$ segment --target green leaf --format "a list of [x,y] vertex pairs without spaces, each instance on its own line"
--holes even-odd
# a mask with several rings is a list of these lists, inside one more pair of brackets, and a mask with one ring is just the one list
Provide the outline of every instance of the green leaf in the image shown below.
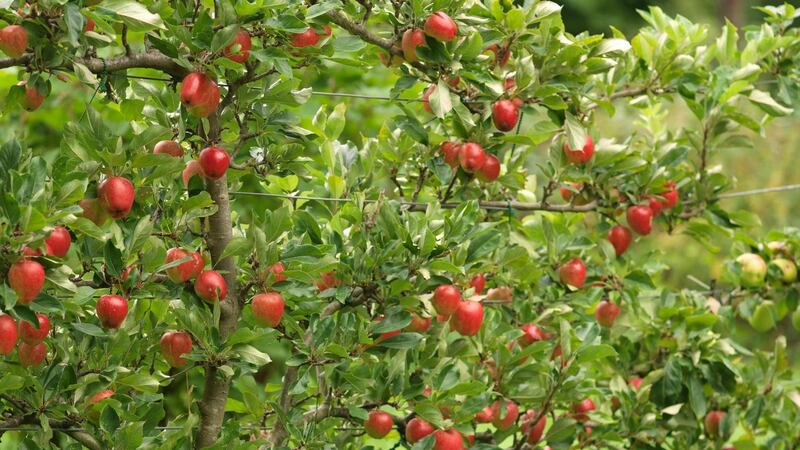
[[381,341],[378,345],[385,347],[395,349],[408,349],[416,346],[423,340],[423,336],[417,333],[401,333],[388,339]]
[[267,354],[262,352],[251,345],[238,345],[234,348],[242,361],[261,367],[271,362],[271,358]]
[[772,97],[769,93],[755,89],[754,89],[748,98],[754,104],[767,113],[773,116],[785,116],[790,114],[794,111],[792,108],[786,107],[778,103]]
[[145,5],[139,2],[126,0],[106,0],[96,6],[97,13],[107,15],[114,19],[121,20],[129,26],[134,31],[147,31],[154,28],[166,29],[159,15],[150,12]]
[[611,346],[607,344],[592,344],[580,347],[577,349],[575,360],[578,364],[614,356],[618,356],[616,350]]
[[158,391],[159,383],[155,377],[146,373],[140,372],[122,378],[117,380],[117,383],[126,386],[130,387],[140,392],[155,393]]
[[73,323],[72,328],[81,333],[96,337],[102,337],[106,335],[105,331],[96,325],[88,323]]
[[228,257],[235,256],[244,256],[248,254],[252,249],[252,245],[246,237],[237,236],[230,240],[219,259],[219,260],[223,260]]

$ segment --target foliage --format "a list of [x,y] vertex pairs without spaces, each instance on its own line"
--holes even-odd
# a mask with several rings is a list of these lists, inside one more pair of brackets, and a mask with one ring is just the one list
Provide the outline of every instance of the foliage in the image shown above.
[[[269,446],[319,448],[405,445],[404,428],[412,416],[477,439],[476,449],[525,445],[520,423],[505,430],[473,421],[477,412],[503,398],[548,420],[543,440],[552,448],[719,448],[732,441],[738,449],[795,447],[800,417],[784,337],[777,337],[772,352],[754,351],[730,333],[737,318],[751,319],[760,304],[775,295],[776,314],[786,317],[796,305],[796,281],[770,288],[741,286],[741,267],[731,262],[729,281],[747,297],[712,309],[707,292],[664,290],[654,280],[668,267],[633,247],[619,258],[605,236],[629,206],[660,201],[674,183],[681,202],[661,212],[655,232],[681,230],[712,250],[719,236],[737,236],[749,250],[768,251],[738,231],[759,222],[754,213],[722,209],[718,196],[731,188],[731,178],[712,163],[719,151],[748,146],[773,118],[790,115],[799,103],[800,34],[791,25],[798,14],[791,5],[763,8],[764,23],[741,32],[729,23],[714,37],[707,27],[653,7],[641,14],[647,25],[629,40],[615,29],[610,37],[566,33],[558,5],[552,2],[364,2],[136,2],[109,0],[93,5],[51,0],[2,11],[1,19],[27,28],[30,53],[0,61],[48,99],[37,113],[19,113],[26,89],[15,85],[6,97],[7,118],[46,117],[51,107],[79,112],[51,137],[24,126],[0,148],[0,272],[4,277],[26,248],[39,250],[56,226],[66,225],[74,239],[66,256],[29,256],[46,267],[46,287],[31,304],[21,303],[8,278],[0,287],[3,312],[22,322],[44,312],[54,325],[42,367],[22,367],[18,354],[1,360],[0,398],[7,427],[40,426],[44,432],[4,433],[2,445],[41,447],[82,444],[90,448]],[[374,130],[352,122],[344,102],[301,115],[314,90],[304,83],[309,73],[351,70],[357,79],[380,64],[380,56],[394,65],[393,108]],[[174,282],[165,274],[187,260],[167,261],[168,248],[202,252],[206,269],[223,273],[229,297],[210,304],[196,295],[191,283]],[[462,336],[434,314],[433,291],[444,283],[460,286],[464,298],[484,302],[484,316],[478,335]],[[128,178],[136,188],[135,204],[126,218],[92,221],[78,203],[102,196],[101,182],[113,176]],[[483,182],[442,160],[440,144],[449,141],[478,143],[503,164],[495,182]],[[430,38],[416,50],[419,62],[402,61],[400,35],[442,9],[458,23],[458,38],[446,43]],[[192,117],[181,103],[180,82],[192,70],[209,74],[222,88],[222,103],[208,118]],[[221,179],[192,177],[186,187],[178,174],[210,144],[227,149],[233,163]],[[193,345],[185,367],[172,368],[159,352],[161,335],[174,329],[190,333]],[[267,290],[281,293],[287,308],[277,328],[261,326],[249,299]],[[94,304],[108,292],[128,298],[129,315],[120,329],[101,328]],[[517,132],[500,133],[492,125],[491,104],[502,97],[523,100]],[[621,140],[607,138],[594,123],[616,115],[617,109],[634,110],[636,132]],[[381,441],[363,436],[363,422],[374,408],[393,414],[396,430]],[[248,30],[254,45],[244,65],[223,57],[239,30]],[[560,282],[559,266],[576,257],[589,268],[585,287]],[[619,304],[623,312],[612,327],[600,327],[592,316],[602,299]],[[588,135],[595,140],[595,157],[585,165],[569,164],[562,147],[582,148]],[[717,438],[703,430],[703,418],[714,409],[728,412]],[[559,203],[553,194],[569,182],[582,183],[574,203]],[[151,151],[164,139],[180,142],[186,155],[179,158]],[[685,107],[692,122],[679,129],[669,129],[668,110]],[[520,342],[525,324],[540,326],[546,336],[525,347]],[[588,397],[598,406],[585,422],[572,406]],[[292,38],[310,28],[319,43],[298,49]],[[429,330],[407,330],[415,316],[434,317]],[[94,94],[84,112],[78,84],[90,86]],[[469,285],[475,274],[487,274],[488,292]],[[418,95],[431,84],[430,113],[424,112]],[[764,240],[784,240],[797,251],[796,231]],[[344,127],[362,132],[357,143],[342,139]],[[87,400],[106,388],[115,393],[95,404]],[[511,51],[510,62],[496,65],[497,51]],[[281,281],[271,269],[279,262],[285,267]],[[635,376],[644,380],[636,390],[626,381]],[[432,436],[413,448],[432,448]]]

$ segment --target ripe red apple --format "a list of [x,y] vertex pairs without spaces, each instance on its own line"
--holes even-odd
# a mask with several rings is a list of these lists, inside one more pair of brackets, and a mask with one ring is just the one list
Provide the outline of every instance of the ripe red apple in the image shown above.
[[202,169],[204,175],[209,178],[216,180],[224,176],[229,166],[230,158],[226,151],[216,146],[212,146],[206,148],[201,151],[198,157],[198,161]]
[[486,182],[491,182],[497,179],[500,173],[501,168],[501,164],[499,160],[496,156],[492,154],[488,154],[484,163],[478,170],[476,173],[477,178],[481,181]]
[[473,336],[477,334],[481,327],[484,315],[482,303],[474,301],[462,301],[452,316],[450,320],[451,327],[456,331],[463,336]]
[[201,118],[207,117],[215,111],[220,101],[220,93],[219,88],[215,82],[205,74],[197,72],[192,72],[183,79],[180,94],[181,102],[186,108],[190,116]]
[[177,247],[168,249],[165,261],[166,264],[189,257],[191,259],[165,270],[167,275],[174,283],[183,283],[198,275],[202,270],[204,263],[201,255],[197,252],[191,253]]
[[69,232],[65,227],[59,226],[54,229],[45,240],[46,253],[51,256],[62,258],[67,254],[71,244],[71,236]]
[[628,225],[632,230],[641,235],[647,235],[651,232],[653,215],[652,209],[648,206],[639,205],[635,205],[628,208],[626,214]]
[[726,412],[717,410],[713,410],[708,412],[704,419],[705,430],[707,434],[711,437],[715,437],[719,435],[720,427],[720,423],[724,418],[727,414]]
[[441,11],[437,11],[427,18],[424,29],[426,34],[438,40],[446,42],[451,41],[455,38],[458,30],[455,22],[445,13]]
[[153,149],[153,153],[160,154],[167,154],[174,157],[183,157],[184,153],[183,149],[179,143],[171,140],[162,140],[155,145]]
[[127,300],[119,295],[104,295],[97,301],[96,308],[96,313],[104,328],[110,328],[114,329],[120,327],[126,317],[128,310]]
[[660,195],[664,198],[664,207],[667,209],[673,208],[677,206],[679,202],[679,195],[674,181],[670,181],[665,184],[665,186],[668,190]]
[[504,430],[510,428],[517,420],[519,413],[518,407],[516,403],[509,400],[505,401],[505,415],[503,415],[501,410],[503,404],[499,399],[493,403],[492,407],[493,425],[499,430]]
[[26,81],[22,81],[17,84],[24,87],[24,95],[20,99],[20,105],[27,111],[33,111],[39,108],[43,103],[46,97],[40,93],[38,89],[34,86],[28,86]]
[[364,423],[365,430],[368,435],[374,438],[383,438],[391,431],[394,423],[391,415],[382,411],[371,411],[368,416],[368,417]]
[[49,334],[51,327],[51,323],[47,316],[40,313],[36,313],[39,329],[35,328],[31,323],[25,320],[20,320],[18,334],[21,340],[27,344],[34,345],[43,341]]
[[23,342],[19,344],[18,353],[21,366],[26,368],[29,367],[36,367],[40,365],[44,362],[47,352],[47,345],[43,342],[32,345]]
[[36,249],[26,246],[24,246],[21,251],[21,254],[25,257],[38,257],[42,256],[42,252],[40,249]]
[[492,110],[492,116],[495,127],[499,130],[505,132],[513,130],[517,123],[519,118],[519,108],[517,104],[511,100],[504,99],[494,103]]
[[584,422],[588,420],[588,413],[595,410],[595,405],[590,398],[587,398],[577,403],[572,408],[574,415],[574,419],[580,422]]
[[417,61],[416,49],[418,46],[426,44],[425,35],[423,31],[417,27],[413,29],[409,29],[404,32],[402,38],[401,45],[404,57],[407,61],[412,62]]
[[459,154],[460,165],[465,172],[471,173],[477,171],[483,166],[487,159],[486,153],[482,147],[475,143],[466,143],[461,146]]
[[197,160],[190,160],[186,165],[182,173],[182,178],[184,185],[187,189],[191,178],[196,175],[202,175],[203,173],[202,168]]
[[133,206],[135,195],[135,191],[132,183],[126,178],[114,176],[107,179],[100,183],[97,191],[99,200],[101,205],[108,213],[112,218],[117,219],[127,216]]
[[622,255],[628,248],[632,240],[632,236],[631,232],[628,228],[621,225],[615,225],[608,231],[607,238],[614,248],[617,256]]
[[271,272],[273,273],[274,279],[277,282],[285,281],[288,278],[282,273],[286,270],[284,266],[280,261],[271,266]]
[[238,63],[244,63],[249,57],[249,51],[251,50],[252,46],[251,38],[248,32],[244,30],[241,30],[236,33],[234,40],[231,44],[224,48],[223,53],[226,58]]
[[409,443],[413,444],[434,432],[434,429],[432,425],[419,417],[415,417],[408,422],[405,431],[405,435],[406,439]]
[[636,377],[632,377],[628,379],[628,382],[630,386],[633,390],[638,390],[640,387],[643,380],[642,378]]
[[424,110],[429,113],[433,113],[430,103],[429,99],[431,95],[435,92],[436,88],[436,84],[431,84],[423,93],[421,98]]
[[283,297],[278,293],[272,292],[255,295],[252,301],[252,308],[253,314],[257,321],[266,326],[274,328],[279,324],[284,311],[285,303]]
[[480,294],[484,291],[486,281],[484,274],[480,273],[472,277],[470,281],[470,286],[475,289],[475,294]]
[[[575,194],[572,190],[562,185],[559,189],[560,195],[563,200],[567,202],[571,202]],[[583,183],[571,182],[565,182],[580,192],[583,186]]]
[[547,421],[547,416],[543,414],[539,420],[535,423],[531,423],[536,419],[537,413],[535,410],[528,410],[523,417],[521,423],[521,430],[523,435],[527,435],[527,442],[532,445],[536,444],[541,440]]
[[410,332],[425,333],[430,327],[433,320],[429,317],[422,317],[416,314],[412,314],[411,321],[405,330]]
[[596,321],[602,326],[607,327],[611,327],[619,315],[621,311],[618,305],[610,301],[601,301],[597,306],[594,313]]
[[440,148],[440,152],[443,156],[444,162],[454,169],[459,166],[459,159],[460,145],[452,141],[446,141],[441,144]]
[[458,288],[452,285],[441,285],[435,289],[432,302],[434,307],[439,314],[449,317],[457,310],[462,300],[461,294]]
[[96,25],[94,21],[90,18],[86,18],[86,22],[83,31],[85,33],[90,31],[94,31]]
[[321,274],[320,279],[317,281],[316,285],[319,291],[321,292],[331,288],[335,288],[341,285],[341,281],[336,276],[336,271],[330,271]]
[[192,341],[189,333],[174,331],[165,332],[160,341],[160,350],[166,361],[171,367],[178,368],[186,364],[187,360],[181,357],[182,354],[190,353],[192,349]]
[[19,25],[8,25],[0,30],[0,49],[8,56],[14,58],[22,56],[28,44],[28,37],[26,29]]
[[475,415],[475,420],[479,423],[492,423],[494,416],[493,410],[491,406],[487,406]]
[[113,396],[114,392],[113,390],[108,389],[104,389],[92,396],[89,400],[89,404],[96,404],[102,401],[103,400]]
[[590,160],[591,160],[594,153],[594,144],[590,136],[587,135],[584,145],[581,149],[571,149],[566,139],[563,145],[563,151],[568,161],[573,164],[584,164]]
[[108,212],[101,205],[99,200],[94,198],[85,198],[80,201],[79,205],[83,210],[83,217],[89,220],[98,226],[102,226],[109,218]]
[[529,345],[542,340],[546,338],[545,334],[542,331],[539,327],[533,324],[528,323],[522,326],[523,335],[517,340],[522,348],[526,347]]
[[435,444],[434,445],[434,450],[464,450],[463,441],[461,433],[455,429],[451,429],[447,430],[437,430],[434,435]]
[[213,270],[205,270],[196,278],[194,286],[196,294],[205,301],[212,302],[225,299],[227,294],[227,285],[223,276]]
[[653,217],[658,217],[661,213],[664,206],[662,202],[656,196],[650,195],[646,195],[645,199],[648,203],[648,207],[651,209]]
[[298,48],[302,48],[316,45],[324,36],[330,36],[332,32],[331,28],[327,25],[323,26],[325,32],[322,34],[317,33],[311,26],[303,32],[292,35],[291,40],[291,46]]
[[9,285],[16,293],[18,298],[17,301],[21,304],[27,304],[33,301],[39,294],[45,282],[45,271],[43,266],[38,262],[27,259],[22,259],[13,264],[10,268],[7,275],[7,280]]
[[561,266],[559,269],[559,276],[562,283],[578,288],[582,288],[584,285],[586,277],[586,265],[578,258],[574,258]]
[[515,89],[516,87],[516,82],[514,77],[509,77],[505,79],[503,84],[503,88],[505,92],[509,92]]
[[0,316],[0,354],[4,355],[8,355],[13,352],[14,347],[16,346],[18,335],[18,330],[16,322],[10,315],[5,314]]

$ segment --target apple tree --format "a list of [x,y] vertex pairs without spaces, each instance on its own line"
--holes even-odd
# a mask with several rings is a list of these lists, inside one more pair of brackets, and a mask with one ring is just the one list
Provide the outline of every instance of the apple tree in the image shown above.
[[[401,448],[455,450],[463,448],[786,449],[800,446],[800,402],[781,320],[798,317],[796,265],[800,236],[791,229],[756,240],[743,232],[759,222],[751,212],[724,210],[719,196],[732,188],[734,180],[713,161],[719,152],[748,146],[777,117],[792,115],[799,100],[800,35],[792,5],[761,8],[763,23],[740,30],[727,22],[719,32],[654,7],[640,13],[647,24],[632,38],[611,27],[609,37],[565,31],[559,5],[549,1],[203,1],[12,2],[0,15],[0,65],[13,80],[6,96],[0,163],[0,406],[0,446],[11,448]],[[723,284],[709,289],[672,289],[658,283],[667,267],[636,244],[656,233],[686,233],[712,249],[718,238],[734,236],[740,241]],[[736,333],[745,323],[775,338],[770,348],[755,348]],[[346,70],[354,76],[335,94],[318,89],[320,81]],[[358,109],[357,102],[386,103],[385,116]],[[626,136],[610,136],[604,123],[626,123]],[[382,96],[360,93],[387,80],[390,85]],[[310,110],[324,94],[333,97]],[[685,123],[669,120],[680,111]]]

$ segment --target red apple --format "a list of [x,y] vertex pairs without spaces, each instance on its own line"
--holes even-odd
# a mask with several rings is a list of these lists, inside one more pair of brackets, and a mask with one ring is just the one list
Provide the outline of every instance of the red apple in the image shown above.
[[707,434],[711,437],[718,437],[720,430],[720,423],[724,418],[727,414],[726,412],[717,410],[713,410],[708,412],[704,419],[705,430]]
[[476,422],[481,423],[492,423],[494,416],[493,410],[491,406],[487,406],[476,414],[475,417]]
[[174,283],[183,283],[198,275],[202,270],[204,264],[202,260],[202,256],[197,252],[193,253],[188,252],[178,247],[168,249],[165,261],[166,264],[186,258],[192,258],[189,260],[181,263],[175,266],[165,270],[167,275]]
[[24,246],[21,251],[21,254],[25,257],[38,257],[42,256],[42,252],[40,249],[36,249],[26,246]]
[[517,420],[519,413],[518,407],[516,403],[509,400],[505,401],[505,415],[501,415],[502,413],[501,409],[503,404],[501,400],[498,400],[493,403],[492,407],[493,425],[499,430],[504,430],[510,428]]
[[67,254],[71,244],[71,236],[68,230],[64,227],[60,226],[55,228],[44,241],[47,254],[51,256],[62,258]]
[[413,29],[409,29],[404,32],[402,38],[401,45],[404,57],[407,61],[412,62],[417,61],[416,49],[418,46],[426,44],[425,35],[421,29],[417,28]]
[[153,153],[160,154],[167,154],[174,157],[183,157],[184,153],[183,149],[179,143],[171,140],[162,140],[155,145],[153,149]]
[[16,293],[18,298],[17,302],[21,304],[27,304],[33,301],[39,294],[45,282],[45,271],[43,266],[38,262],[27,259],[22,259],[13,264],[8,271],[7,280],[8,284]]
[[477,178],[481,181],[486,182],[491,182],[497,179],[499,175],[501,168],[501,164],[498,158],[494,155],[488,154],[484,163],[478,170],[476,174]]
[[4,314],[0,316],[0,354],[4,355],[8,355],[13,352],[14,347],[16,346],[18,335],[18,329],[15,320],[10,315]]
[[330,271],[321,274],[320,279],[317,281],[316,285],[319,291],[321,292],[331,288],[335,288],[341,285],[341,281],[336,276],[336,271]]
[[184,332],[171,331],[165,333],[160,340],[160,350],[166,361],[171,367],[178,368],[186,364],[187,360],[180,356],[191,352],[192,348],[192,341],[190,335]]
[[470,286],[475,289],[475,294],[480,295],[483,291],[485,287],[486,280],[484,274],[480,273],[472,277],[470,281]]
[[628,382],[630,386],[633,390],[638,390],[640,387],[643,380],[642,378],[636,377],[632,377],[628,379]]
[[559,269],[559,277],[561,282],[568,285],[578,288],[582,288],[584,285],[586,277],[586,267],[580,258],[574,258],[561,266]]
[[481,327],[484,315],[482,303],[474,301],[462,301],[452,316],[450,320],[451,327],[456,331],[463,336],[473,336],[477,334]]
[[135,197],[135,191],[132,183],[126,178],[114,176],[107,179],[100,183],[97,190],[98,198],[101,205],[108,213],[112,218],[117,219],[127,216],[133,205]]
[[264,326],[275,327],[279,324],[284,311],[285,303],[283,297],[278,293],[272,292],[255,295],[252,301],[252,309],[255,319]]
[[527,442],[532,445],[536,444],[541,440],[547,421],[547,416],[543,414],[539,420],[535,423],[531,423],[537,418],[537,412],[534,410],[528,410],[522,418],[521,429],[523,435],[527,435]]
[[590,398],[586,398],[580,402],[573,405],[572,411],[574,412],[574,419],[580,422],[584,422],[588,420],[588,413],[595,410],[595,405]]
[[456,169],[459,165],[458,158],[459,160],[460,145],[452,141],[446,141],[441,144],[440,148],[440,152],[442,155],[445,163],[449,165],[452,168]]
[[658,217],[661,213],[664,206],[660,199],[657,197],[652,195],[648,195],[644,197],[648,203],[648,207],[651,209],[653,217]]
[[448,430],[437,430],[434,435],[435,444],[434,445],[434,450],[464,450],[462,436],[458,430],[454,429],[450,429]]
[[82,32],[86,33],[84,32],[94,31],[96,25],[94,21],[90,18],[86,18],[86,22]]
[[422,317],[416,314],[412,314],[411,321],[405,330],[410,332],[425,333],[430,327],[433,320],[429,317]]
[[190,116],[201,118],[207,117],[215,111],[220,101],[220,93],[219,88],[215,82],[205,74],[197,72],[192,72],[183,79],[180,94],[181,102],[186,108]]
[[47,316],[37,312],[38,329],[34,327],[31,323],[26,320],[20,320],[18,334],[21,340],[27,344],[34,345],[43,341],[49,334],[51,327],[51,323]]
[[371,411],[368,416],[368,417],[364,423],[365,432],[371,437],[376,438],[383,438],[391,431],[394,423],[391,415],[382,411]]
[[21,366],[25,368],[30,367],[37,367],[43,363],[47,354],[47,345],[43,342],[32,345],[23,342],[19,344],[18,353]]
[[503,87],[503,88],[505,92],[509,92],[515,89],[516,89],[516,82],[514,77],[508,77],[504,80]]
[[324,25],[323,27],[325,31],[323,34],[318,34],[311,26],[303,32],[292,35],[291,40],[291,46],[298,48],[302,48],[316,45],[324,36],[329,36],[333,33],[331,29],[328,25]]
[[617,256],[622,255],[628,248],[632,240],[632,236],[631,232],[628,228],[621,225],[615,225],[608,231],[607,238],[614,248]]
[[429,99],[436,89],[436,84],[431,84],[423,93],[421,98],[424,110],[429,113],[433,113],[430,103]]
[[203,175],[203,170],[200,164],[197,160],[190,160],[186,165],[182,173],[182,178],[184,185],[187,189],[191,178],[196,175]]
[[571,149],[567,141],[564,142],[563,147],[563,151],[566,156],[568,161],[573,164],[584,164],[590,160],[591,160],[594,153],[594,144],[590,136],[587,135],[584,145],[581,149]]
[[462,300],[461,294],[458,288],[452,285],[442,285],[437,287],[434,293],[432,302],[434,307],[439,314],[449,317],[457,310]]
[[205,270],[196,278],[194,286],[196,294],[205,301],[212,302],[225,299],[227,294],[227,285],[222,275],[213,270]]
[[104,295],[97,301],[96,308],[97,315],[100,320],[103,327],[115,329],[120,327],[126,317],[128,310],[127,300],[119,295]]
[[505,132],[513,130],[517,123],[519,118],[519,108],[517,104],[511,100],[500,100],[495,102],[492,109],[492,116],[495,127],[499,130]]
[[522,330],[524,334],[517,340],[522,348],[526,347],[529,345],[542,340],[546,338],[545,334],[542,331],[538,326],[529,323],[522,326]]
[[201,151],[198,157],[198,161],[203,172],[206,177],[216,180],[224,176],[229,166],[230,158],[227,152],[219,147],[212,146],[206,148]]
[[19,25],[8,25],[0,30],[0,49],[8,56],[14,58],[22,56],[28,44],[28,37],[26,29]]
[[284,266],[280,261],[271,266],[271,272],[273,273],[274,279],[277,282],[285,281],[288,278],[282,273],[286,270]]
[[653,212],[649,206],[637,205],[628,208],[626,213],[628,225],[632,230],[641,235],[647,235],[651,232],[652,226]]
[[249,51],[251,50],[252,46],[251,38],[248,32],[244,30],[241,30],[236,33],[234,40],[231,44],[224,48],[223,53],[226,58],[238,63],[244,63],[249,57]]
[[679,194],[675,185],[675,181],[670,181],[665,184],[665,186],[668,190],[660,195],[664,198],[664,205],[665,209],[670,209],[677,206],[679,202]]
[[24,95],[20,99],[20,105],[27,111],[33,111],[39,108],[43,103],[46,97],[34,86],[28,86],[25,81],[22,81],[17,84],[24,87]]
[[408,443],[413,444],[434,432],[434,429],[432,425],[419,417],[415,417],[408,422],[405,431],[405,436]]
[[445,12],[437,11],[427,18],[425,25],[425,33],[430,36],[438,40],[446,42],[451,41],[456,37],[457,31],[457,25]]
[[487,159],[487,156],[483,148],[479,145],[475,143],[466,143],[461,146],[459,154],[460,165],[465,172],[471,173],[477,171],[483,166]]
[[621,311],[618,305],[610,301],[601,301],[597,306],[594,313],[597,323],[605,327],[611,327],[619,315]]
[[105,389],[92,396],[89,400],[89,404],[96,404],[102,401],[103,400],[113,396],[114,392],[114,391],[109,389]]

